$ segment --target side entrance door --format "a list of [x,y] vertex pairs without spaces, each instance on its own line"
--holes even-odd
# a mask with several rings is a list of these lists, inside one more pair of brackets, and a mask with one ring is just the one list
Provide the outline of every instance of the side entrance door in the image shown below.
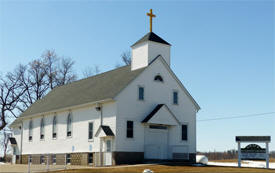
[[107,166],[112,165],[112,140],[110,139],[106,139],[104,143],[105,143],[104,159],[104,165]]

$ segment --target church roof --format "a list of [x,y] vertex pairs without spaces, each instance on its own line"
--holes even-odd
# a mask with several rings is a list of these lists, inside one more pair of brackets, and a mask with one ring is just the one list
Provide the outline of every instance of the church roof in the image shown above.
[[171,45],[153,32],[150,32],[147,34],[131,46],[134,46],[138,44],[143,42],[150,41],[156,42],[168,45]]
[[29,107],[26,111],[22,113],[20,117],[23,117],[36,114],[43,113],[73,106],[81,105],[87,103],[99,101],[113,98],[122,90],[134,79],[146,68],[142,68],[137,70],[131,71],[131,67],[132,66],[128,65],[106,72],[87,78],[73,82],[69,84],[54,88],[51,92],[50,92],[42,99],[37,101]]

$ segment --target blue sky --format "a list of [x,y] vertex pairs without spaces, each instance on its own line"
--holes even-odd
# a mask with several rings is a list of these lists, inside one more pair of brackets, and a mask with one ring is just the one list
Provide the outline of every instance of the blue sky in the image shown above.
[[[149,20],[146,14],[151,7],[156,16],[153,21],[153,31],[167,41],[172,44],[171,57],[171,67],[202,108],[197,115],[197,119],[206,119],[220,117],[269,112],[275,112],[275,96],[274,43],[274,1],[152,1],[148,2],[104,1],[8,1],[0,0],[0,71],[4,73],[11,70],[19,63],[25,63],[40,56],[45,49],[55,49],[60,56],[71,57],[76,62],[75,68],[80,77],[83,69],[88,66],[98,65],[103,72],[114,68],[116,64],[121,63],[120,56],[122,52],[130,50],[130,46],[149,31]],[[275,114],[256,117],[199,122],[197,124],[197,148],[201,151],[215,150],[220,151],[237,148],[233,138],[237,135],[272,135],[271,149],[275,150]]]

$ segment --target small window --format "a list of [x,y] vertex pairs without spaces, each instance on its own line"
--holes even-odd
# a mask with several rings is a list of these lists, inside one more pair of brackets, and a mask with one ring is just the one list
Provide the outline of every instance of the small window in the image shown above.
[[56,154],[52,155],[52,164],[56,164],[56,155],[54,155]]
[[127,121],[127,136],[126,134],[127,138],[133,138],[133,121]]
[[106,152],[111,152],[111,140],[107,140],[106,143]]
[[45,162],[45,158],[42,154],[40,157],[40,164],[44,164]]
[[144,87],[139,87],[138,90],[138,95],[139,93],[138,98],[140,100],[144,100]]
[[163,78],[159,75],[156,75],[154,79],[156,81],[163,82]]
[[93,122],[90,122],[89,125],[88,129],[89,127],[88,132],[88,139],[93,139]]
[[188,138],[188,126],[186,125],[182,125],[182,140],[187,140]]
[[88,164],[92,164],[93,162],[93,153],[89,153],[88,156]]
[[56,139],[57,135],[57,126],[56,128],[57,124],[57,120],[55,115],[53,118],[53,123],[52,128],[53,126],[52,133],[52,138]]
[[70,137],[72,134],[72,121],[71,114],[70,112],[67,118],[67,137]]
[[173,104],[177,105],[178,103],[178,93],[179,92],[175,91],[173,93]]
[[71,162],[71,155],[70,154],[66,154],[66,164],[70,164]]
[[45,129],[44,128],[44,118],[42,118],[40,124],[40,139],[43,140],[44,138]]
[[32,120],[30,120],[29,125],[29,141],[32,141],[33,131],[33,124]]

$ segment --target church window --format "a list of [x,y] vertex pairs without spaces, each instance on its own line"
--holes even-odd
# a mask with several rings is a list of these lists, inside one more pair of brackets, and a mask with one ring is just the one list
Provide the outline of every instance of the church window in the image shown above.
[[182,138],[181,136],[182,140],[187,140],[188,138],[188,126],[186,125],[182,125]]
[[141,87],[141,85],[138,89],[138,99],[140,100],[144,100],[144,87]]
[[33,131],[33,123],[31,119],[29,122],[29,141],[32,141]]
[[57,136],[57,118],[55,115],[53,118],[52,131],[52,138],[54,138],[54,140]]
[[71,154],[66,154],[66,164],[70,164],[71,162]]
[[158,75],[156,75],[154,79],[156,81],[163,82],[163,80],[162,76]]
[[178,92],[177,91],[173,91],[173,104],[177,105],[178,103]]
[[88,128],[88,139],[93,139],[93,122],[90,122],[88,126],[89,130]]
[[127,135],[126,133],[127,138],[133,138],[133,121],[127,121]]
[[72,119],[71,114],[70,112],[67,118],[67,137],[70,137],[72,134]]
[[44,126],[44,118],[42,118],[40,124],[40,139],[43,140],[44,138],[45,131]]

